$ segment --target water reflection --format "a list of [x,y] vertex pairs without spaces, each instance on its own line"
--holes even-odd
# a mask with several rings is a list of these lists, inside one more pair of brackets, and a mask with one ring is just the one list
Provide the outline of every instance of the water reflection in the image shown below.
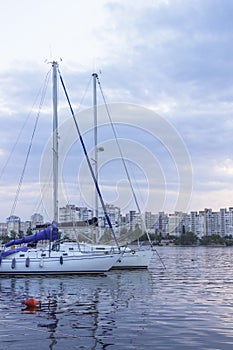
[[[0,348],[5,350],[32,349],[39,344],[41,349],[63,350],[68,348],[77,349],[99,350],[104,349],[112,350],[125,349],[162,349],[175,350],[194,349],[229,350],[233,348],[233,281],[232,276],[233,254],[233,248],[181,248],[159,247],[159,254],[166,263],[166,271],[155,256],[150,267],[149,271],[113,271],[104,276],[88,276],[0,278],[0,311],[2,316],[0,320]],[[41,307],[34,310],[22,310],[22,301],[31,297],[41,301]]]
[[[103,349],[114,342],[115,333],[112,331],[117,327],[116,314],[130,308],[130,303],[135,299],[135,295],[142,295],[149,283],[150,275],[148,271],[132,271],[124,273],[118,272],[113,272],[106,276],[94,276],[38,277],[4,278],[0,279],[0,290],[1,294],[0,305],[1,314],[5,310],[7,305],[8,312],[6,316],[8,323],[14,322],[14,341],[21,341],[25,334],[33,331],[34,341],[42,341],[47,343],[49,349],[58,348],[77,347],[85,349]],[[41,301],[41,306],[32,308],[22,308],[21,302],[32,297]],[[27,339],[28,346],[30,347],[31,340]]]

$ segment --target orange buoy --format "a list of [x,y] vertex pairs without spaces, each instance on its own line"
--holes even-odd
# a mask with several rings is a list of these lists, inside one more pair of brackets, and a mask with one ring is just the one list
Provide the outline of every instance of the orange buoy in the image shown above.
[[22,302],[22,304],[23,304],[29,307],[34,307],[41,304],[41,302],[36,300],[37,299],[31,298],[30,298],[27,300]]

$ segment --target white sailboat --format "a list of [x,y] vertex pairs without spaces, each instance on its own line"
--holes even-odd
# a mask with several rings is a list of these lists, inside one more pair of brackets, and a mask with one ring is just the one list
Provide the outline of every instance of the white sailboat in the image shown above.
[[[120,251],[122,252],[122,256],[114,263],[111,269],[148,269],[154,251],[151,249],[144,249],[141,247],[134,247],[120,246]],[[116,252],[118,251],[118,247],[116,246],[97,244],[92,244],[81,242],[83,243],[79,243],[80,250],[83,252],[89,252],[97,254],[101,254],[105,252],[107,253]]]
[[[103,273],[108,271],[116,262],[122,256],[118,249],[117,253],[108,251],[98,254],[94,252],[87,254],[80,251],[77,245],[70,242],[58,242],[58,229],[56,225],[58,221],[58,140],[57,129],[58,125],[57,110],[57,86],[58,62],[52,62],[53,82],[53,195],[54,217],[54,223],[30,236],[26,236],[21,239],[16,239],[9,242],[5,245],[5,249],[0,253],[0,275],[60,275],[71,274],[94,273]],[[50,242],[45,245],[39,243],[45,241]],[[63,85],[62,77],[60,77]]]
[[[116,261],[113,265],[112,269],[138,269],[140,268],[147,269],[154,252],[150,239],[148,234],[148,239],[151,245],[150,249],[145,249],[139,246],[138,247],[118,246],[96,244],[84,243],[79,243],[80,250],[83,252],[93,252],[98,253],[118,251],[118,248],[123,253],[122,257]],[[98,138],[97,107],[97,98],[96,83],[98,79],[98,73],[92,73],[93,81],[93,104],[94,126],[94,160],[95,178],[98,183]],[[133,189],[125,162],[119,144],[117,142],[119,150],[131,189],[139,212],[141,214],[139,206]],[[96,191],[95,198],[95,215],[98,219],[98,197]],[[117,141],[115,130],[113,129],[114,134]],[[101,86],[99,80],[97,85]],[[114,128],[113,124],[111,128]],[[95,235],[98,237],[98,234]]]

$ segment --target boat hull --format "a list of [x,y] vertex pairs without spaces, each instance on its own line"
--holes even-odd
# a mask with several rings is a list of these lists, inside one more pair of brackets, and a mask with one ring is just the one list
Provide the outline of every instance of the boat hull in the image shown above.
[[147,269],[148,267],[153,254],[152,250],[132,250],[128,252],[125,252],[119,260],[115,262],[115,263],[112,267],[112,269]]
[[60,256],[39,258],[33,257],[28,259],[28,258],[13,257],[5,259],[2,259],[0,267],[0,275],[57,275],[80,274],[99,274],[104,273],[110,270],[115,262],[119,259],[120,255],[118,254],[96,256],[96,255],[84,254],[80,256]]
[[[113,264],[112,269],[147,269],[154,252],[152,249],[144,249],[135,247],[135,249],[127,247],[119,247],[122,254],[122,256]],[[93,252],[102,254],[104,252],[118,252],[119,248],[115,246],[101,245],[90,244],[84,243],[79,243],[78,245],[82,252],[86,253],[87,252]]]

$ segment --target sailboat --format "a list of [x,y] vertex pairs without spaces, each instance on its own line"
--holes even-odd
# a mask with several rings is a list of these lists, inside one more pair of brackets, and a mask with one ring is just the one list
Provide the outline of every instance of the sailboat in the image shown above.
[[[115,262],[111,268],[112,270],[115,269],[148,269],[151,259],[153,255],[153,249],[144,249],[141,247],[134,247],[120,246],[120,251],[122,252],[122,256]],[[97,254],[116,252],[118,251],[118,247],[110,245],[94,244],[85,243],[81,242],[79,245],[81,252],[91,252]]]
[[[65,242],[59,241],[57,224],[58,220],[58,137],[57,130],[58,124],[57,109],[58,69],[58,63],[55,61],[52,62],[53,88],[53,197],[54,221],[42,230],[40,230],[34,234],[18,239],[12,240],[5,245],[5,249],[0,253],[0,275],[60,275],[71,274],[94,273],[105,273],[111,268],[122,255],[120,251],[114,252],[104,252],[101,254],[93,252],[88,254],[80,251],[77,245],[70,242]],[[60,75],[61,82],[64,88],[64,83]],[[46,244],[40,244],[43,242],[49,242]],[[83,145],[84,149],[85,152],[85,145]],[[86,160],[90,163],[89,159]]]
[[[148,267],[154,252],[150,238],[147,233],[148,240],[150,243],[152,249],[144,249],[140,246],[136,247],[121,246],[120,250],[123,254],[121,258],[119,259],[113,264],[112,269],[147,269]],[[97,90],[96,92],[97,81],[102,93],[102,89],[98,77],[97,73],[92,73],[93,83],[93,106],[94,128],[94,160],[95,178],[98,183],[98,138],[97,133],[98,128],[97,117]],[[98,253],[118,251],[119,246],[107,245],[93,244],[80,242],[79,245],[81,252],[93,252]],[[123,163],[124,168],[126,172],[129,183],[139,212],[141,215],[140,209],[132,185],[123,155],[118,142],[117,143],[118,147]],[[95,196],[95,215],[98,220],[98,197],[96,191]],[[116,140],[117,141],[116,133],[113,124],[111,123]],[[98,224],[96,228],[98,230]],[[99,235],[97,233],[96,237]]]

